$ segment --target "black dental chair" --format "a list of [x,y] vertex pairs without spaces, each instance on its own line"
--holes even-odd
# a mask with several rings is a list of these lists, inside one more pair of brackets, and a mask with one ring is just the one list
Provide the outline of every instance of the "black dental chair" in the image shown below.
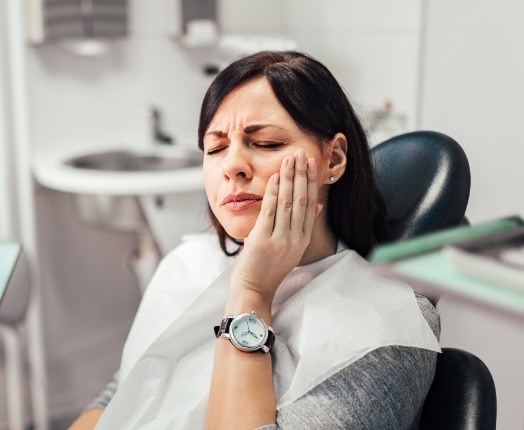
[[[465,223],[465,212],[470,192],[470,169],[465,153],[456,141],[440,133],[425,131],[417,131],[392,138],[373,148],[371,152],[378,186],[385,202],[388,214],[388,231],[385,242],[397,241]],[[466,351],[444,347],[438,357],[435,377],[424,406],[419,429],[427,430],[490,430],[496,428],[496,393],[493,379],[487,367],[479,358]]]

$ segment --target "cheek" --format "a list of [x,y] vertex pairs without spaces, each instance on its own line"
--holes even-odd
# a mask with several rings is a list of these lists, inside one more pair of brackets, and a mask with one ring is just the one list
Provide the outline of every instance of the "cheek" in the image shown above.
[[218,190],[219,183],[216,172],[217,170],[213,168],[209,165],[204,164],[203,169],[203,180],[205,192],[207,196],[210,203],[214,201],[213,197],[217,194]]
[[280,172],[281,167],[283,159],[289,155],[292,155],[292,151],[288,154],[280,154],[276,156],[270,157],[262,155],[258,156],[255,160],[256,166],[256,174],[259,178],[263,179],[266,184],[270,177],[274,174]]

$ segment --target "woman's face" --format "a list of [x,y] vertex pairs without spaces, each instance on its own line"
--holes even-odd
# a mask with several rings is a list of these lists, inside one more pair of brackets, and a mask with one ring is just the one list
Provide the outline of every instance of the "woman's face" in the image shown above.
[[[265,77],[248,82],[234,90],[225,98],[211,121],[204,137],[204,161],[203,166],[205,190],[213,213],[229,235],[238,239],[245,239],[254,226],[261,207],[261,202],[268,180],[274,173],[279,172],[282,161],[286,156],[295,154],[298,150],[303,149],[307,158],[315,157],[317,168],[319,192],[329,175],[328,162],[323,161],[319,138],[303,133],[277,99]],[[230,195],[237,196],[242,193],[251,194],[243,203],[223,202]]]

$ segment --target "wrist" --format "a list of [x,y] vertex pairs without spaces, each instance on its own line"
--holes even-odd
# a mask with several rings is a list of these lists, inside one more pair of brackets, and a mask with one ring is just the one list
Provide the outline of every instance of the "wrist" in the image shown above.
[[271,325],[271,310],[272,300],[269,300],[261,294],[259,292],[242,287],[237,287],[239,288],[230,289],[224,313],[224,317],[232,315],[237,315],[243,313],[249,313],[254,310],[258,316],[262,318],[267,325]]

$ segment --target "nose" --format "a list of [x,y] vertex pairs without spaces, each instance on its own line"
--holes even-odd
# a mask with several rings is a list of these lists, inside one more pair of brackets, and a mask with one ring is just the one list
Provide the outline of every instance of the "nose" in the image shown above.
[[224,177],[228,180],[233,180],[241,177],[245,179],[251,179],[252,175],[251,163],[249,150],[243,142],[239,141],[231,142],[229,145],[222,169]]

